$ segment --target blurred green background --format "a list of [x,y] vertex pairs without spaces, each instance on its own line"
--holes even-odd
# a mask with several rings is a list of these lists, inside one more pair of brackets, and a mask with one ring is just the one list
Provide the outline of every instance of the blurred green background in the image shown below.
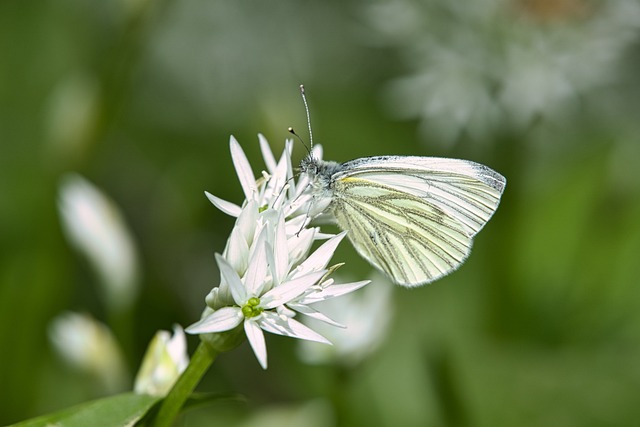
[[[385,340],[375,353],[355,364],[308,365],[299,359],[294,340],[268,335],[269,369],[262,372],[247,344],[219,358],[200,386],[202,390],[246,395],[247,403],[222,403],[187,413],[181,425],[312,425],[539,426],[635,425],[640,417],[640,167],[640,4],[634,0],[479,0],[471,3],[442,0],[341,1],[66,0],[34,2],[0,1],[0,297],[0,424],[6,424],[128,388],[154,331],[198,320],[206,294],[219,279],[212,253],[222,251],[234,221],[207,202],[203,190],[239,204],[243,196],[229,157],[228,140],[232,133],[240,142],[258,175],[263,167],[256,134],[261,131],[280,153],[290,125],[306,136],[306,120],[297,85],[305,83],[317,143],[323,143],[325,158],[339,161],[384,154],[461,157],[487,164],[507,177],[508,185],[497,213],[476,240],[473,254],[460,270],[434,284],[413,290],[394,288],[387,305],[395,313]],[[57,206],[60,178],[70,171],[86,177],[119,207],[137,248],[140,276],[133,306],[115,314],[106,303],[93,267],[65,239]],[[49,340],[50,321],[65,311],[87,313],[111,327],[126,359],[125,381],[113,390],[62,360]],[[356,280],[369,277],[370,269],[345,242],[333,260],[348,262],[340,271]],[[305,155],[298,143],[293,160]]]

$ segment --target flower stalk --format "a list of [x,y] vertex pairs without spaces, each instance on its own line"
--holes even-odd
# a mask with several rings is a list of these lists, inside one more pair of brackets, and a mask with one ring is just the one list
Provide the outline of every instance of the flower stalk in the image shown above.
[[205,342],[201,342],[193,355],[189,364],[163,401],[160,407],[152,425],[155,427],[171,427],[180,412],[182,407],[213,362],[219,353]]

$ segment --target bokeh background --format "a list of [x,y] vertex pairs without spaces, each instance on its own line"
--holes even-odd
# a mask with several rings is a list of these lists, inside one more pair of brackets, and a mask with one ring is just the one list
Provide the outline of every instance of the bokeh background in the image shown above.
[[[71,0],[32,2],[0,1],[0,413],[1,425],[128,389],[154,331],[198,320],[206,294],[219,279],[212,253],[222,251],[234,221],[209,204],[203,190],[239,204],[243,196],[229,157],[228,140],[232,133],[241,143],[258,175],[263,168],[256,133],[264,134],[278,153],[292,125],[306,139],[306,119],[297,87],[302,82],[307,88],[316,143],[323,143],[326,158],[339,161],[380,154],[445,156],[471,159],[488,165],[507,176],[508,185],[497,213],[476,239],[473,255],[459,271],[429,286],[409,290],[394,287],[375,275],[375,285],[389,288],[383,300],[358,309],[369,326],[363,333],[377,336],[358,356],[306,358],[295,341],[268,335],[269,369],[263,372],[246,344],[218,358],[200,389],[246,398],[188,412],[180,425],[243,425],[566,426],[635,425],[640,417],[640,106],[640,4],[635,0],[477,0],[469,3],[444,0],[337,1]],[[125,225],[129,251],[107,271],[98,271],[89,256],[73,244],[61,221],[61,186],[81,176],[104,195]],[[70,311],[99,322],[93,360],[108,359],[91,367],[68,358],[56,346],[56,319]],[[344,242],[333,260],[347,262],[340,272],[354,281],[371,276],[370,267]],[[122,268],[123,261],[131,275],[113,279]],[[306,153],[298,143],[294,161]],[[115,280],[124,290],[109,290]],[[191,351],[198,337],[189,337]]]

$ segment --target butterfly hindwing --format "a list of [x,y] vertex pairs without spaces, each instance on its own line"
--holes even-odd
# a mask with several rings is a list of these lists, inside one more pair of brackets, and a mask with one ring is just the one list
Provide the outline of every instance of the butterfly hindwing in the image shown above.
[[349,231],[348,236],[357,251],[372,264],[383,271],[397,283],[406,286],[414,286],[431,282],[457,268],[470,253],[472,238],[463,225],[437,206],[422,198],[367,179],[351,177],[344,177],[333,182],[334,197],[332,203],[332,213],[341,227]]

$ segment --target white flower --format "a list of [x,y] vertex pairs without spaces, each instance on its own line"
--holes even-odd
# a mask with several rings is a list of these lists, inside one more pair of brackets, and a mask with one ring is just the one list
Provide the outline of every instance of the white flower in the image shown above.
[[[297,312],[335,325],[331,319],[310,307],[309,304],[329,299],[355,290],[370,282],[364,281],[337,285],[327,276],[333,269],[328,266],[333,253],[345,234],[327,235],[320,233],[319,228],[308,226],[313,216],[319,214],[318,209],[312,205],[312,197],[308,192],[308,183],[304,177],[298,182],[294,182],[290,156],[293,141],[287,141],[284,152],[277,164],[265,139],[260,135],[260,142],[267,169],[259,180],[255,179],[248,161],[236,140],[232,136],[230,144],[233,161],[247,201],[241,207],[206,193],[213,204],[223,211],[238,218],[222,255],[215,255],[221,274],[220,285],[211,291],[206,300],[208,306],[201,320],[187,328],[188,333],[218,333],[233,330],[241,325],[261,366],[267,368],[267,355],[263,331],[286,336],[330,344],[324,337],[294,319]],[[329,239],[309,256],[311,246],[315,240]],[[321,156],[320,148],[316,148],[315,156]]]
[[127,375],[123,355],[117,342],[109,328],[89,315],[70,312],[66,312],[56,317],[51,323],[49,330],[49,337],[56,350],[68,364],[74,368],[92,375],[97,378],[107,391],[114,392],[122,389],[126,382]]
[[186,368],[189,362],[187,351],[186,339],[183,329],[179,325],[175,325],[173,337],[168,331],[161,330],[157,332],[151,341],[148,347],[134,384],[134,392],[141,394],[147,394],[157,396],[165,396],[178,379],[180,375]]
[[88,259],[100,278],[108,306],[117,310],[127,308],[137,296],[138,288],[138,272],[137,253],[131,235],[117,206],[97,188],[81,176],[73,174],[65,177],[61,180],[58,204],[64,230],[70,242]]
[[538,118],[552,118],[578,104],[595,89],[608,85],[627,47],[637,39],[640,19],[640,4],[632,0],[593,2],[579,0],[566,2],[538,1],[507,2],[500,0],[479,0],[472,2],[461,2],[422,0],[379,0],[365,3],[365,13],[379,43],[397,47],[402,61],[409,70],[408,74],[392,81],[386,93],[390,113],[403,118],[418,118],[425,135],[436,135],[444,142],[453,142],[462,134],[478,139],[487,138],[504,126],[525,129]]

